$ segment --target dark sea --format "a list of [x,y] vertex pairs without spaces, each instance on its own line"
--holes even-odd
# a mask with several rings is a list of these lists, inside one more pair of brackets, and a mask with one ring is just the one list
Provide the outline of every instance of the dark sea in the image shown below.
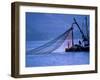
[[[43,54],[35,55],[31,55],[27,53],[26,54],[26,67],[36,67],[51,66],[56,66],[71,65],[82,65],[89,64],[90,60],[90,53],[88,52],[66,52],[63,50],[61,50],[65,48],[63,47],[62,47],[57,51],[55,51],[49,54]],[[38,42],[27,42],[26,45],[26,49],[27,51],[37,47],[43,44],[43,41],[42,43]]]

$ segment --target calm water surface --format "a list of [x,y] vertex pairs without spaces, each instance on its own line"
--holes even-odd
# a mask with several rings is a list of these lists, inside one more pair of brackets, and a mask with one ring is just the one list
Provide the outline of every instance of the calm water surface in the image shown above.
[[26,57],[26,67],[33,67],[48,66],[54,66],[69,65],[76,65],[89,64],[89,52],[60,52],[62,53],[59,52],[57,53],[46,54],[40,55],[31,55],[27,54]]

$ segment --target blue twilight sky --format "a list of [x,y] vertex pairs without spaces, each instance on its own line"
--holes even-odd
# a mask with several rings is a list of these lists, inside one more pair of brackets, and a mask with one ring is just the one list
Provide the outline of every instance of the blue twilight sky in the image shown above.
[[[90,16],[88,15],[82,15],[66,14],[62,14],[46,13],[40,13],[26,12],[26,41],[40,41],[49,40],[53,39],[57,37],[66,31],[66,30],[70,28],[72,23],[74,22],[73,18],[75,17],[77,21],[84,33],[86,33],[86,28],[85,24],[86,26],[85,21],[85,17],[87,17],[88,26],[89,26]],[[81,35],[78,28],[77,29],[76,25],[73,26],[75,26],[74,31],[74,38],[76,39],[80,39],[81,37]]]

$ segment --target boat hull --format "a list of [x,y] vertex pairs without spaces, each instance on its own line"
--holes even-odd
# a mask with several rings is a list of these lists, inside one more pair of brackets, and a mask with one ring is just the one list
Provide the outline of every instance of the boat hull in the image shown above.
[[89,47],[78,47],[80,46],[77,47],[65,48],[65,52],[73,52],[80,51],[84,51],[88,52],[89,51]]

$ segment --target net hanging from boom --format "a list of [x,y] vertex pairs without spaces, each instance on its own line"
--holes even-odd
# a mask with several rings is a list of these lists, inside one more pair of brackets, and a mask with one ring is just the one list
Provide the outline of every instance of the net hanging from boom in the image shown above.
[[48,42],[43,45],[29,51],[27,52],[30,54],[34,55],[45,54],[49,54],[53,51],[60,47],[66,39],[71,31],[72,31],[73,28],[72,27],[70,28],[62,34],[56,38]]

